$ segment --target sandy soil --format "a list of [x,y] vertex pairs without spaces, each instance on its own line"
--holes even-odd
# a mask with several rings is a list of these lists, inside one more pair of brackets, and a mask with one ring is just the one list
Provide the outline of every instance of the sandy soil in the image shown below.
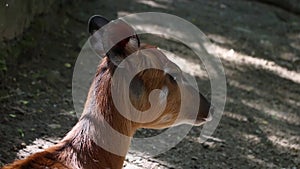
[[[227,99],[225,111],[220,123],[212,138],[203,143],[199,143],[198,138],[201,128],[193,127],[189,134],[176,147],[156,157],[151,158],[130,153],[126,160],[125,168],[255,168],[285,168],[296,169],[300,167],[300,30],[300,17],[278,8],[257,2],[242,0],[234,0],[230,1],[220,0],[207,1],[203,0],[159,0],[151,1],[137,0],[114,3],[107,1],[89,0],[63,9],[45,16],[39,16],[20,41],[3,43],[1,49],[2,53],[6,55],[19,58],[17,63],[9,63],[6,79],[1,79],[0,98],[1,105],[0,114],[0,166],[17,158],[21,158],[33,152],[38,151],[56,142],[75,124],[77,120],[72,103],[71,86],[72,70],[81,47],[88,37],[86,30],[86,23],[89,17],[94,14],[100,14],[112,19],[125,14],[149,11],[165,12],[179,16],[191,22],[200,28],[209,38],[213,44],[213,48],[209,49],[213,54],[220,56],[225,69],[227,80]],[[151,37],[144,39],[187,60],[188,64],[195,64],[193,53],[181,43]],[[210,87],[208,79],[197,72],[201,72],[195,68],[195,72],[201,91],[207,91]],[[142,130],[137,133],[138,137],[153,135],[158,132],[150,130]]]

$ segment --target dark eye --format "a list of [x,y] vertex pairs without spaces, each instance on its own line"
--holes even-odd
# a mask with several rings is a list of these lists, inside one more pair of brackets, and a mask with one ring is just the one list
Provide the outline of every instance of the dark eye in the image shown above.
[[175,83],[177,80],[177,82],[181,81],[182,76],[181,71],[177,66],[173,64],[174,65],[166,65],[165,69],[164,67],[164,72],[168,77],[168,78],[170,81]]
[[169,73],[169,79],[173,82],[179,81],[180,79],[180,74],[178,73]]

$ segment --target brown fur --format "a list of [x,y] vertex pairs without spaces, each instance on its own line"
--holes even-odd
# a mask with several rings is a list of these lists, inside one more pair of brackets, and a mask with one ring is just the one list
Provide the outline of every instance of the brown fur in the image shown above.
[[[154,89],[160,89],[167,85],[169,92],[167,98],[167,106],[163,113],[154,121],[147,123],[139,123],[133,122],[123,117],[116,109],[112,101],[111,90],[111,77],[117,67],[106,56],[99,66],[93,82],[90,89],[82,116],[74,127],[60,143],[41,152],[31,155],[25,159],[16,161],[13,163],[3,167],[2,169],[73,169],[77,168],[84,169],[100,169],[105,168],[118,169],[122,168],[125,157],[116,155],[105,150],[98,146],[90,137],[90,133],[96,132],[91,129],[94,126],[101,126],[104,120],[108,122],[114,129],[123,134],[129,136],[133,136],[137,128],[163,128],[171,126],[177,117],[180,107],[180,92],[176,83],[172,82],[168,76],[163,72],[159,70],[146,70],[138,74],[135,78],[143,83],[144,89],[138,96],[131,91],[130,99],[133,105],[140,110],[146,110],[150,107],[148,100],[149,93]],[[160,51],[156,50],[145,57],[153,57],[153,64],[163,64],[168,63],[176,65],[170,62]],[[128,43],[124,48],[124,53],[125,57],[132,53],[142,49],[151,48],[156,49],[152,46],[143,45],[141,48],[136,48]],[[118,148],[127,150],[129,145],[126,141],[121,140]],[[163,123],[159,122],[165,114],[173,114],[171,119]],[[208,109],[204,112],[200,112],[197,120],[202,120],[207,117]]]

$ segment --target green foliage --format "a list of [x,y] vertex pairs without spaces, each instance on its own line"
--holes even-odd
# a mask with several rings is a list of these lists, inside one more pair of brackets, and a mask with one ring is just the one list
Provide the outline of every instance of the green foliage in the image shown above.
[[24,129],[18,128],[17,130],[22,138],[26,135],[25,134],[23,130]]

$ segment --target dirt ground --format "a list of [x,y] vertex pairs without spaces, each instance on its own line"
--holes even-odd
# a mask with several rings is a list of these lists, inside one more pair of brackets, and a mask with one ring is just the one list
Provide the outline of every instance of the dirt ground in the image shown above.
[[[193,127],[189,134],[175,147],[168,151],[153,158],[145,157],[130,153],[126,160],[125,168],[269,168],[281,168],[300,169],[300,17],[282,9],[257,2],[242,0],[233,0],[229,1],[221,0],[159,0],[151,1],[139,0],[125,1],[114,3],[110,1],[90,0],[65,7],[57,12],[53,11],[49,15],[39,16],[18,42],[6,42],[1,45],[1,53],[11,57],[18,57],[18,63],[8,62],[8,69],[5,78],[1,78],[0,87],[0,166],[57,142],[77,121],[72,102],[72,77],[73,67],[82,45],[88,37],[86,22],[91,15],[98,14],[114,19],[125,14],[150,11],[163,12],[173,14],[188,20],[200,28],[209,38],[213,43],[215,49],[210,49],[212,53],[219,55],[224,65],[227,81],[227,97],[225,110],[221,121],[212,138],[201,144],[197,139],[202,127]],[[178,43],[168,43],[152,38],[153,42],[161,48],[174,52],[179,56],[192,62],[192,58],[186,56],[192,52]],[[198,76],[200,90],[206,91],[209,87],[209,80]],[[156,132],[149,130],[138,131],[137,136],[151,135]]]

